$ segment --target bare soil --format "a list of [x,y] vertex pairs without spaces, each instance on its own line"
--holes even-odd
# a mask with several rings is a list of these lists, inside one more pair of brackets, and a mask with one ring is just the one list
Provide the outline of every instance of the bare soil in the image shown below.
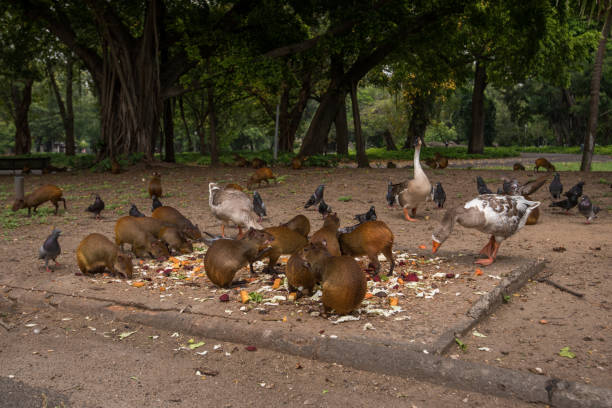
[[[531,282],[475,331],[488,337],[478,337],[471,334],[460,340],[468,346],[465,350],[455,349],[448,354],[453,358],[485,362],[519,370],[541,372],[549,376],[607,386],[612,383],[611,354],[610,284],[612,231],[610,173],[561,173],[565,191],[580,180],[587,181],[583,191],[603,209],[593,224],[587,226],[575,208],[569,215],[551,208],[547,185],[531,197],[542,202],[540,221],[535,226],[528,226],[502,244],[497,262],[476,276],[473,261],[488,238],[479,232],[458,227],[442,247],[438,258],[431,256],[431,233],[445,213],[429,202],[418,208],[418,222],[408,224],[397,209],[387,209],[384,199],[388,180],[398,182],[412,177],[412,169],[308,169],[297,171],[285,168],[274,168],[275,173],[286,176],[282,182],[258,189],[269,210],[263,226],[276,225],[301,212],[310,218],[313,232],[323,224],[318,212],[303,209],[303,204],[320,183],[325,183],[325,200],[341,218],[341,226],[353,225],[353,216],[375,204],[379,220],[387,222],[395,235],[396,273],[388,282],[370,282],[369,292],[377,295],[365,302],[363,311],[355,315],[360,320],[334,325],[337,315],[326,319],[318,315],[320,302],[304,297],[295,304],[279,298],[272,302],[241,304],[237,288],[228,291],[215,289],[200,269],[203,247],[179,264],[150,262],[140,265],[134,281],[144,281],[145,287],[137,288],[129,282],[109,276],[76,277],[75,251],[81,239],[91,232],[100,232],[112,239],[114,223],[134,202],[145,213],[150,213],[150,202],[145,193],[146,180],[152,170],[136,167],[128,172],[116,175],[81,172],[26,177],[26,191],[47,183],[56,184],[64,189],[68,205],[67,212],[28,219],[20,214],[13,216],[21,226],[11,229],[4,228],[0,253],[7,267],[1,275],[0,283],[24,287],[35,287],[87,296],[147,302],[173,309],[189,307],[192,311],[226,316],[233,319],[278,321],[293,329],[342,336],[360,336],[370,340],[389,339],[405,342],[424,349],[461,317],[478,297],[498,284],[500,278],[527,260],[545,258],[550,261],[542,275],[553,273],[549,279],[586,295],[580,299],[543,283]],[[211,215],[208,205],[208,183],[213,181],[245,183],[252,169],[160,165],[165,196],[161,201],[178,209],[208,232],[219,233],[221,224]],[[462,204],[476,195],[475,177],[480,174],[495,192],[503,176],[513,176],[524,182],[534,177],[533,172],[514,172],[445,169],[426,171],[432,184],[441,180],[447,194],[446,209]],[[37,260],[37,250],[54,225],[62,229],[60,265],[52,274],[46,273],[41,261]],[[249,292],[260,290],[265,299],[289,295],[285,289],[269,290],[274,277],[261,275],[256,280],[242,285]],[[98,192],[106,202],[103,221],[96,221],[84,210],[92,201],[91,192]],[[13,178],[4,175],[0,180],[3,208],[12,202]],[[558,355],[562,347],[568,347],[577,356],[572,359]],[[404,278],[415,272],[421,279],[416,287]],[[399,310],[389,307],[389,297],[398,297]],[[220,303],[218,299],[222,293],[230,293],[230,303]],[[246,269],[238,274],[236,279],[250,278]],[[384,261],[382,271],[387,271],[389,265]],[[337,201],[341,197],[349,197],[350,201]],[[168,270],[169,277],[157,272]]]

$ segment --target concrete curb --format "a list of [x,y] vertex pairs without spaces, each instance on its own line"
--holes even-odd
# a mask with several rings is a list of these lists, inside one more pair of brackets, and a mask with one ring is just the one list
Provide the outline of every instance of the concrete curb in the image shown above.
[[503,303],[504,295],[509,295],[523,287],[528,280],[542,271],[548,260],[542,259],[527,263],[511,271],[509,275],[503,279],[495,288],[486,294],[481,296],[472,306],[466,314],[457,325],[443,333],[433,345],[433,351],[437,354],[442,354],[448,351],[455,343],[455,338],[464,335],[475,326],[490,315],[493,311]]
[[134,307],[127,307],[104,301],[12,287],[7,297],[20,304],[37,307],[50,307],[80,314],[99,314],[112,319],[231,342],[253,345],[275,351],[328,362],[334,362],[359,369],[390,375],[413,378],[459,389],[563,407],[583,407],[600,408],[612,406],[612,390],[523,372],[452,359],[417,351],[397,343],[368,343],[354,339],[340,339],[280,330],[275,325],[268,322],[259,322],[248,325],[241,322],[215,317],[209,317],[172,311],[155,311]]

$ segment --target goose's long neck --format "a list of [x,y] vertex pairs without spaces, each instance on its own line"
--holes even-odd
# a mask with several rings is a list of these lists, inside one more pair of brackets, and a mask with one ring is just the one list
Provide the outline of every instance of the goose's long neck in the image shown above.
[[452,208],[447,210],[441,222],[439,227],[435,230],[433,234],[433,238],[439,242],[442,243],[448,238],[452,231],[455,223],[458,217],[457,213],[456,208]]
[[415,148],[414,157],[413,162],[414,160],[414,179],[421,178],[426,175],[425,174],[421,166],[420,161],[420,154],[421,146],[422,145],[418,144]]

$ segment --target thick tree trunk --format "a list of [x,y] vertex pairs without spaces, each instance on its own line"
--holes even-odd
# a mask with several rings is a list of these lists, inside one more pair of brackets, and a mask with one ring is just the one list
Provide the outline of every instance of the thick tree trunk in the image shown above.
[[386,149],[389,151],[394,151],[398,150],[392,137],[390,132],[387,128],[383,133],[384,141],[385,139]]
[[50,62],[47,63],[47,72],[49,76],[50,83],[57,101],[59,111],[62,121],[65,133],[65,143],[66,155],[71,156],[75,155],[74,121],[73,102],[72,97],[73,91],[73,86],[72,82],[73,74],[74,59],[70,53],[67,55],[66,68],[66,99],[64,104],[61,93],[54,74],[53,68]]
[[357,96],[357,82],[353,82],[351,85],[351,93],[352,109],[354,124],[355,138],[357,157],[357,163],[359,168],[370,168],[365,149],[365,138],[363,135],[361,125],[359,108]]
[[584,142],[584,146],[581,167],[581,171],[591,171],[591,166],[597,128],[600,98],[599,94],[601,82],[603,62],[606,48],[606,43],[610,33],[612,22],[612,6],[608,5],[606,14],[606,18],[599,43],[594,63],[590,89],[589,117]]
[[32,99],[32,95],[33,79],[28,79],[23,82],[23,86],[22,88],[14,84],[11,87],[11,97],[14,111],[13,115],[16,129],[15,136],[15,155],[29,154],[31,149],[32,142],[31,137],[28,118],[29,110]]
[[482,62],[477,61],[476,65],[474,85],[472,100],[472,119],[471,134],[468,146],[468,153],[484,153],[484,126],[485,122],[484,101],[484,93],[487,83],[486,67]]
[[186,140],[186,150],[189,152],[193,152],[194,150],[193,142],[186,118],[184,110],[183,96],[179,96],[178,100],[179,102],[179,106],[181,118],[185,130]]
[[346,95],[346,91],[332,88],[324,95],[307,132],[304,138],[299,156],[308,156],[316,154],[321,154],[326,150],[325,141],[339,109]]
[[165,150],[164,161],[166,162],[175,163],[174,134],[173,111],[173,99],[166,99],[164,102],[164,128]]
[[334,121],[336,133],[336,150],[337,154],[344,155],[348,155],[349,134],[348,129],[348,125],[346,111],[346,98],[341,100],[341,101],[337,111],[335,120]]
[[214,97],[214,89],[212,85],[208,87],[208,111],[210,116],[209,120],[210,138],[209,136],[210,143],[209,143],[211,159],[211,165],[216,166],[219,164],[219,158],[218,145],[216,124],[217,120],[216,115]]
[[431,111],[433,104],[434,97],[420,93],[417,94],[412,105],[412,114],[410,120],[407,136],[402,149],[410,149],[413,147],[414,141],[418,138],[424,141],[425,133],[431,119]]

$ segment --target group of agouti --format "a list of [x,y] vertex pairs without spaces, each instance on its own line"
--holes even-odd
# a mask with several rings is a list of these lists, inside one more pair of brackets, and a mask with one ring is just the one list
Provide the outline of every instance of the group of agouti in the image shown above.
[[248,264],[253,274],[252,263],[268,257],[268,264],[264,270],[274,274],[276,263],[281,255],[291,255],[287,263],[286,273],[289,289],[311,295],[316,284],[321,283],[323,304],[326,311],[333,309],[340,314],[350,313],[360,305],[366,293],[366,278],[358,263],[354,260],[354,256],[367,255],[379,272],[380,266],[377,255],[382,252],[390,263],[389,275],[393,272],[394,259],[392,254],[393,234],[386,224],[380,221],[368,221],[361,224],[348,233],[338,235],[339,218],[333,213],[326,216],[323,226],[313,234],[309,242],[310,223],[305,216],[299,215],[281,225],[260,230],[250,229],[241,239],[220,239],[213,242],[205,256],[205,266],[206,274],[213,283],[222,287],[228,287],[232,282],[238,270]]

